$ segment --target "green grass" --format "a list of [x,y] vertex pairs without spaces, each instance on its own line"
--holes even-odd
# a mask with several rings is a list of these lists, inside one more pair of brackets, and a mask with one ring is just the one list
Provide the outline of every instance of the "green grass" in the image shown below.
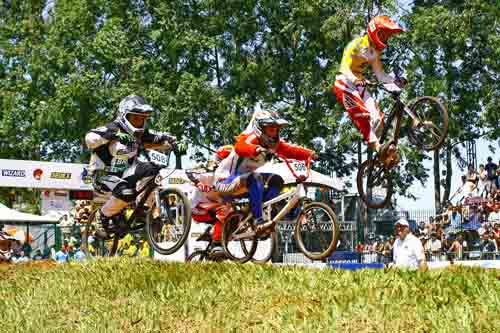
[[147,260],[113,259],[74,264],[43,266],[34,265],[0,266],[0,332],[296,332],[500,332],[500,271],[467,268],[456,268],[422,274],[412,272],[371,270],[354,272],[266,266],[225,264],[168,264]]

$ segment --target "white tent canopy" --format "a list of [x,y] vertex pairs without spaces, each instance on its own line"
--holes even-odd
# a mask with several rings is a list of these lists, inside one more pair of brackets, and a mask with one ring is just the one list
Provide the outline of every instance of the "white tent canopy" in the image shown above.
[[50,215],[42,216],[26,213],[19,212],[13,209],[11,209],[0,203],[0,222],[9,224],[24,223],[37,224],[58,223],[59,219],[57,216]]
[[[179,169],[177,170],[162,169],[161,174],[164,178],[162,185],[166,187],[174,186],[180,188],[186,192],[190,192],[193,187],[184,170]],[[311,184],[319,186],[324,186],[341,192],[345,187],[343,182],[338,178],[325,175],[313,170],[311,170],[309,178],[304,182],[307,184]],[[258,168],[257,171],[263,173],[279,174],[283,179],[285,184],[292,184],[296,182],[296,179],[291,172],[285,163],[266,163],[266,164]],[[293,161],[292,166],[298,175],[306,175],[306,169],[303,162]]]

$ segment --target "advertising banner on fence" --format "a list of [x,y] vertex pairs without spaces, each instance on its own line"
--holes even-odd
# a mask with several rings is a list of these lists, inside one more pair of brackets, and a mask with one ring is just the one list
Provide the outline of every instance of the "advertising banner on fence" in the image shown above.
[[35,161],[0,159],[0,187],[14,187],[37,188],[54,189],[77,190],[92,190],[90,180],[87,176],[87,164],[82,164],[47,162]]

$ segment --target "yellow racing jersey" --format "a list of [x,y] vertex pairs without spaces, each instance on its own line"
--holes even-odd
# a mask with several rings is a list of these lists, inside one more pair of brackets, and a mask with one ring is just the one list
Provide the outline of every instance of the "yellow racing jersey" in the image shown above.
[[368,35],[364,35],[351,41],[347,46],[344,51],[339,70],[339,73],[346,75],[350,80],[359,79],[364,79],[363,73],[368,65],[371,64],[380,59],[380,52],[371,46]]

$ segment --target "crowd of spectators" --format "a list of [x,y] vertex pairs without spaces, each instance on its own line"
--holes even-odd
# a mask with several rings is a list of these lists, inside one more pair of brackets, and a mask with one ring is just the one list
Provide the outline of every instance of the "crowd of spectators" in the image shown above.
[[[418,225],[417,229],[413,230],[413,234],[421,240],[427,261],[450,260],[496,259],[500,259],[500,221],[495,223],[483,223],[478,230],[462,230],[449,226],[444,227],[440,224],[426,223],[422,221]],[[370,234],[366,243],[358,243],[356,250],[361,256],[362,262],[379,262],[388,263],[392,261],[392,252],[396,236],[377,236]]]
[[499,164],[494,163],[491,156],[487,158],[487,163],[479,165],[479,169],[477,171],[472,164],[468,166],[468,170],[462,177],[462,186],[457,191],[456,195],[461,193],[462,197],[461,200],[471,196],[494,200],[500,200],[500,171]]

